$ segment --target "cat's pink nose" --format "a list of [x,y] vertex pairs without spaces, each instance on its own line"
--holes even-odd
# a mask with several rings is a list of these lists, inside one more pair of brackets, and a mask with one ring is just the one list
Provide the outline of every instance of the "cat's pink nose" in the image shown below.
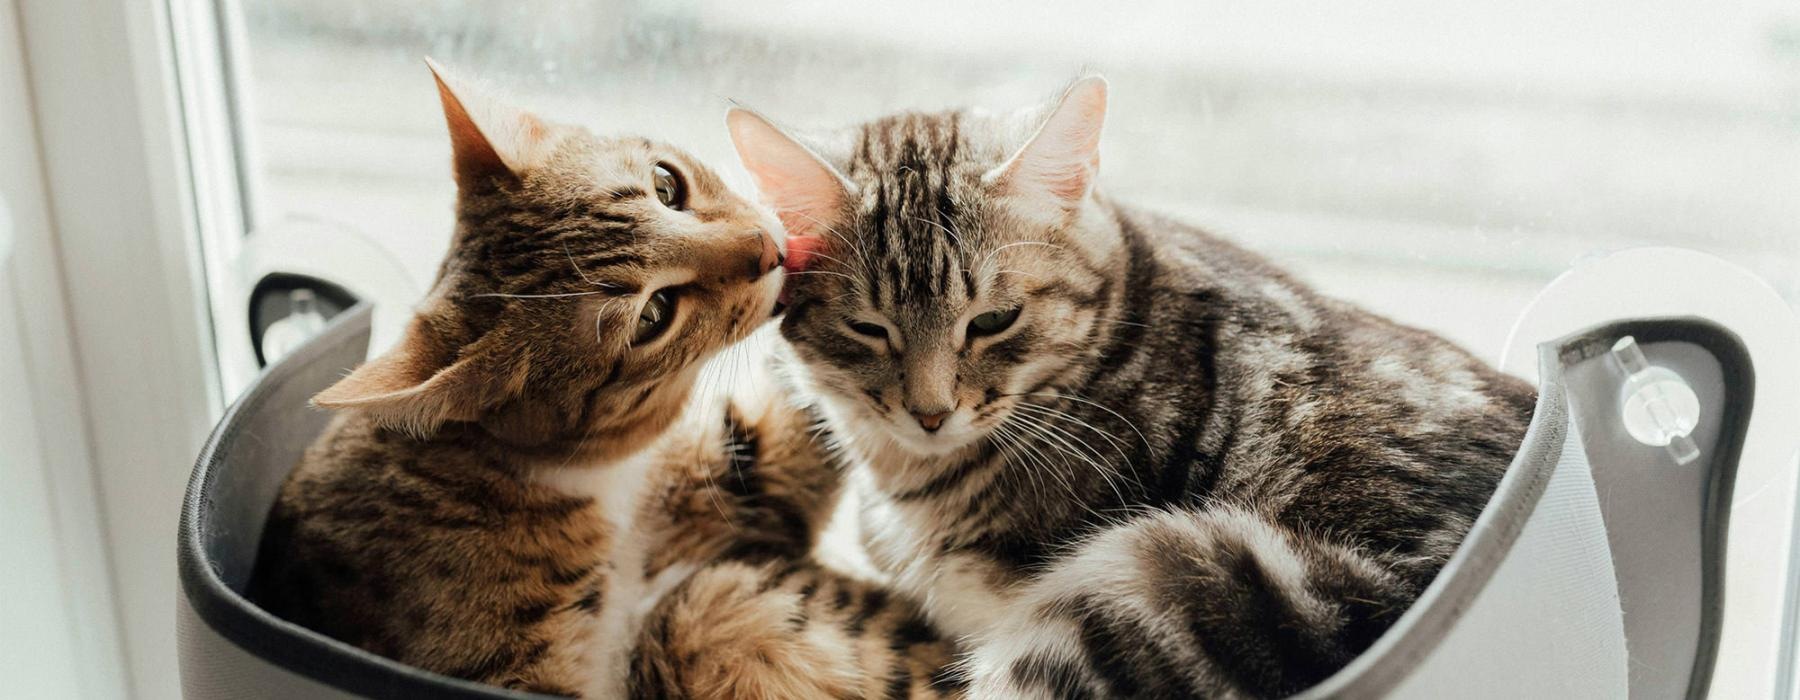
[[941,426],[945,419],[950,416],[950,412],[942,412],[930,414],[923,413],[916,411],[909,411],[918,422],[923,429],[928,432],[936,432]]
[[782,265],[784,257],[774,239],[767,231],[763,231],[760,236],[761,240],[761,248],[757,270],[754,277],[759,278]]

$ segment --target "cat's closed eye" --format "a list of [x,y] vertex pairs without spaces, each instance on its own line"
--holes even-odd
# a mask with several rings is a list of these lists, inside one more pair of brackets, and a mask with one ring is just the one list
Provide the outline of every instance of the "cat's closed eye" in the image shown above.
[[849,328],[853,331],[861,335],[876,339],[884,340],[888,338],[888,333],[885,327],[879,324],[853,320],[846,322]]
[[675,316],[677,297],[673,291],[665,289],[653,293],[641,309],[637,321],[632,341],[632,345],[640,345],[659,337],[671,324]]
[[971,336],[982,336],[998,334],[1011,326],[1016,320],[1020,313],[1020,307],[1014,307],[1009,309],[996,310],[987,312],[974,317],[969,323],[967,333]]
[[680,174],[674,167],[664,163],[658,163],[653,170],[653,185],[658,201],[668,208],[679,211],[686,210],[688,195],[685,181]]

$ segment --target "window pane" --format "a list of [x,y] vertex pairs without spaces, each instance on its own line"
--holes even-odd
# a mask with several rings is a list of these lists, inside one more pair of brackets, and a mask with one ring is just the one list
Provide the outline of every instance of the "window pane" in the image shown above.
[[272,0],[248,2],[251,144],[263,230],[316,225],[361,233],[397,258],[422,291],[450,234],[448,146],[422,55],[497,86],[523,105],[600,130],[644,133],[680,143],[728,174],[739,173],[720,122],[730,97],[792,124],[832,126],[898,109],[969,105],[1008,109],[1044,98],[1085,68],[1103,71],[1114,84],[1101,185],[1115,197],[1179,213],[1275,258],[1330,292],[1449,335],[1494,360],[1514,317],[1537,290],[1584,253],[1644,244],[1683,245],[1726,256],[1757,271],[1791,299],[1800,298],[1800,11],[1788,0],[1584,0],[1553,2],[1391,0],[1365,3],[1144,1],[1132,3],[914,1],[873,6],[817,0],[773,6],[729,1]]

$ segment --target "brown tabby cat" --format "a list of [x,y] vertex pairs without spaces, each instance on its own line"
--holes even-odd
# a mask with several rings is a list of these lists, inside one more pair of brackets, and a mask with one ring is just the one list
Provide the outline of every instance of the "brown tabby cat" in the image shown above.
[[1521,440],[1534,403],[1531,389],[1437,337],[1316,294],[1265,260],[1188,225],[1113,201],[1095,189],[1107,85],[1093,77],[1077,82],[1051,107],[1006,118],[970,111],[896,114],[852,127],[828,139],[802,144],[752,112],[733,112],[729,123],[741,157],[787,225],[790,244],[814,240],[810,275],[790,277],[791,304],[780,327],[800,362],[794,374],[855,462],[852,476],[870,556],[949,633],[970,641],[971,694],[980,697],[1266,697],[1293,694],[1341,668],[1385,631],[1435,576],[1482,508]]
[[875,587],[825,571],[806,559],[839,481],[836,467],[814,444],[810,416],[772,399],[738,395],[730,405],[691,396],[703,363],[771,318],[781,281],[777,222],[731,192],[702,164],[671,146],[637,138],[603,138],[494,104],[453,86],[434,68],[453,146],[458,224],[437,280],[400,343],[314,398],[316,405],[340,412],[292,474],[270,516],[252,595],[275,614],[341,640],[420,668],[512,688],[585,697],[848,697],[939,694],[932,682],[951,654],[911,606]]

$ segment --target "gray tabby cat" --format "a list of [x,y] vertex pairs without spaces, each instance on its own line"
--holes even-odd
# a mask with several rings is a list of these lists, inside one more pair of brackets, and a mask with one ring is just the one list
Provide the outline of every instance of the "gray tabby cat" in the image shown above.
[[970,639],[971,694],[986,697],[1267,697],[1298,692],[1342,667],[1389,627],[1442,567],[1492,492],[1529,422],[1534,392],[1441,339],[1318,295],[1258,257],[1189,226],[1114,202],[1093,189],[1107,85],[1089,77],[1074,84],[1052,108],[1005,119],[967,111],[895,114],[804,145],[755,114],[737,110],[728,121],[740,155],[790,232],[790,252],[813,249],[809,270],[789,277],[790,306],[780,329],[797,357],[796,379],[855,463],[852,480],[868,552],[943,630]]

